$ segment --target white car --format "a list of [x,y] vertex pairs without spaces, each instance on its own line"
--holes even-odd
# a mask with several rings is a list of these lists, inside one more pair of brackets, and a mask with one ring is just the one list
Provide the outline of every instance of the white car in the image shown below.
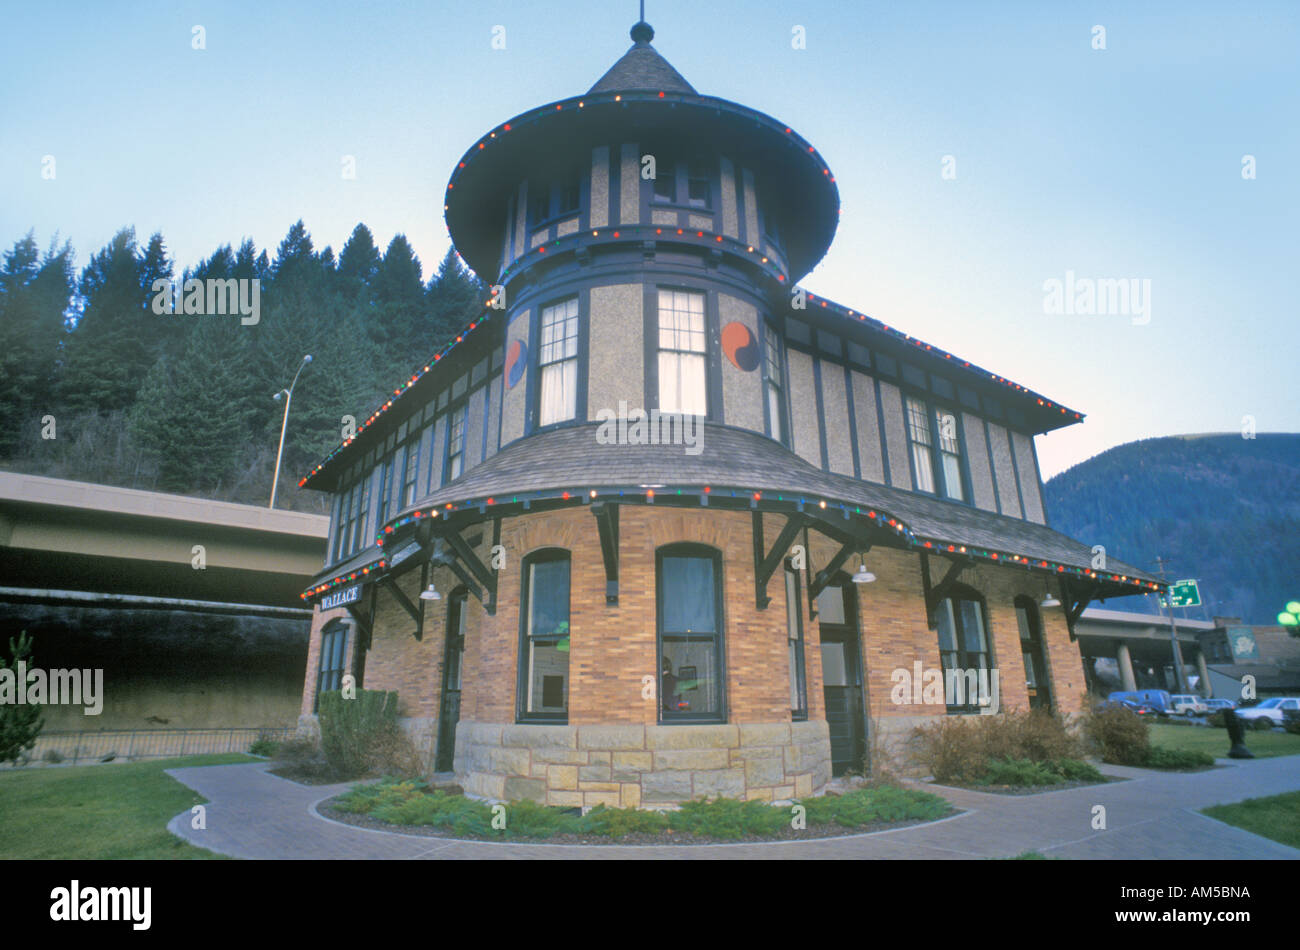
[[1204,700],[1206,705],[1212,713],[1227,709],[1235,709],[1237,705],[1228,699],[1220,698],[1209,698]]
[[1283,725],[1283,710],[1300,710],[1300,698],[1292,697],[1271,697],[1252,707],[1236,710],[1237,718],[1245,720],[1257,720],[1265,718],[1272,720],[1274,725],[1279,726]]
[[1198,715],[1206,715],[1210,709],[1201,697],[1189,694],[1177,694],[1170,697],[1171,710],[1176,714],[1189,716]]

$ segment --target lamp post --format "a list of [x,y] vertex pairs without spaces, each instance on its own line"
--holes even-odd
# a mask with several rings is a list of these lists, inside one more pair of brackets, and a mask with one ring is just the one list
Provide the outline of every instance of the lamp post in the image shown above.
[[312,355],[305,355],[289,387],[276,393],[273,398],[278,402],[284,395],[285,399],[285,409],[276,461],[272,490],[268,507],[273,509],[274,507],[285,434],[287,427],[287,420],[291,403],[293,389],[303,368],[312,362]]

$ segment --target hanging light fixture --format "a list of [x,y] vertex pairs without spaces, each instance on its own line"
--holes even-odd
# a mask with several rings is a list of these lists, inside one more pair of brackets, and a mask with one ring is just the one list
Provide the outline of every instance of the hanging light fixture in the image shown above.
[[431,582],[426,590],[422,592],[419,596],[421,600],[435,601],[441,599],[441,595],[436,589],[435,585]]
[[850,578],[854,584],[864,584],[871,583],[876,581],[876,576],[865,568],[864,560],[860,555],[858,571]]
[[1060,601],[1056,599],[1055,595],[1051,593],[1050,588],[1045,586],[1045,595],[1039,606],[1046,609],[1061,607]]

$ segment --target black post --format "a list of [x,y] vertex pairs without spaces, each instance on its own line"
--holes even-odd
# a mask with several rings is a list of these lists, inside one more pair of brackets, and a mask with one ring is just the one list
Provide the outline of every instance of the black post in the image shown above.
[[1240,720],[1236,717],[1235,710],[1229,708],[1224,710],[1224,718],[1231,743],[1231,747],[1227,757],[1237,759],[1254,759],[1254,754],[1244,745],[1244,731]]

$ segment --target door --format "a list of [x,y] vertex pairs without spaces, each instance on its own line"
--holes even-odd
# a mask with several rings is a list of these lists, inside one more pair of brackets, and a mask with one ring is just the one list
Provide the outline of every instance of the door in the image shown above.
[[1052,707],[1052,699],[1050,679],[1046,662],[1040,620],[1036,606],[1032,602],[1022,598],[1017,600],[1016,608],[1030,709],[1042,708],[1049,711]]
[[842,583],[827,587],[817,599],[824,696],[831,748],[832,774],[838,776],[863,770],[866,750],[866,723],[855,597],[851,583]]
[[455,735],[460,713],[462,668],[463,663],[467,592],[459,591],[451,595],[448,610],[444,665],[435,768],[436,772],[451,772],[454,767]]

